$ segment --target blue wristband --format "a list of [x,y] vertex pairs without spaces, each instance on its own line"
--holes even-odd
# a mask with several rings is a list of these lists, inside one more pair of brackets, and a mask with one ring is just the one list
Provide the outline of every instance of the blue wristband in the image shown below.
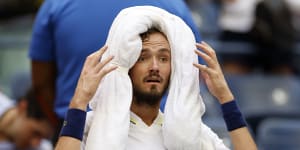
[[78,109],[69,109],[67,112],[65,119],[63,123],[63,126],[60,133],[60,136],[68,136],[76,138],[80,140],[81,141],[83,137],[84,127],[85,127],[86,113],[85,111]]
[[235,101],[234,100],[227,103],[222,104],[221,107],[223,113],[223,117],[225,121],[227,128],[228,131],[231,131],[239,128],[244,127],[246,126],[246,122],[243,117],[242,114],[239,109]]

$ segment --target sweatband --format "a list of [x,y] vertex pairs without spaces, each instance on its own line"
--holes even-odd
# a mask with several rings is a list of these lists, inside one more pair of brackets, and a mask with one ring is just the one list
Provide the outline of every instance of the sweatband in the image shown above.
[[79,139],[81,141],[83,137],[84,127],[85,127],[86,113],[85,111],[78,109],[68,109],[65,119],[63,123],[63,126],[60,133],[60,136],[67,136]]
[[227,128],[228,131],[231,131],[239,128],[244,127],[246,126],[246,122],[243,117],[242,114],[239,109],[235,101],[235,100],[228,102],[221,105],[222,113],[223,113],[223,117],[225,121]]

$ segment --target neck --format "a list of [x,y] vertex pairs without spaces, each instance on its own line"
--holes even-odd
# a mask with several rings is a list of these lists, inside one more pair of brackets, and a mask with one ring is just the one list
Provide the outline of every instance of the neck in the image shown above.
[[159,112],[159,102],[157,105],[151,106],[150,106],[146,104],[137,104],[134,99],[131,105],[131,111],[133,112],[143,120],[143,122],[149,126],[153,123],[157,116]]

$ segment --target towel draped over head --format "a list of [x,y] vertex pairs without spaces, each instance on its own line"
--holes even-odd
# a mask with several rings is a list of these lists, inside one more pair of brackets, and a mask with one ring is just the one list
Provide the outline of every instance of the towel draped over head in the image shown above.
[[125,150],[127,141],[130,122],[130,107],[132,99],[132,83],[128,74],[129,69],[133,66],[139,57],[142,49],[142,43],[140,34],[145,32],[150,28],[155,27],[166,35],[171,48],[171,68],[172,68],[169,86],[169,91],[165,108],[164,121],[162,128],[164,144],[166,149],[173,150],[178,149],[199,150],[203,141],[201,134],[203,124],[201,118],[205,110],[203,102],[200,95],[199,82],[199,71],[191,64],[198,63],[197,55],[193,52],[196,49],[194,36],[190,28],[178,17],[162,9],[151,6],[137,6],[128,8],[122,10],[115,19],[110,29],[106,44],[108,48],[107,52],[103,55],[102,59],[106,58],[110,55],[116,56],[110,65],[119,65],[118,69],[110,73],[103,78],[97,91],[90,103],[90,105],[94,112],[94,114],[87,139],[86,149],[97,150],[101,149],[110,150]]

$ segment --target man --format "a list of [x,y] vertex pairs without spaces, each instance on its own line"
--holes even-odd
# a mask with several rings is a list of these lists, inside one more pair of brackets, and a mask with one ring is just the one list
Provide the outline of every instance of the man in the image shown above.
[[71,98],[74,93],[77,81],[85,59],[88,55],[101,47],[105,42],[110,25],[117,14],[121,9],[132,6],[145,5],[151,5],[163,8],[181,17],[193,30],[194,34],[198,41],[200,40],[199,32],[193,21],[188,8],[182,0],[143,0],[121,1],[117,0],[101,1],[97,0],[85,1],[63,0],[46,0],[39,11],[35,22],[29,54],[32,61],[32,72],[33,86],[37,93],[38,98],[48,104],[50,108],[54,108],[56,114],[60,120],[63,120]]
[[37,103],[35,99],[32,91],[29,91],[26,96],[22,97],[15,106],[11,105],[0,117],[0,149],[7,150],[13,150],[17,149],[19,150],[36,149],[47,150],[52,148],[51,144],[44,139],[49,138],[52,133],[52,129],[46,116],[41,109]]
[[[167,89],[169,84],[171,72],[171,49],[168,40],[164,34],[155,29],[151,29],[141,35],[142,41],[142,51],[137,61],[129,72],[133,87],[133,92],[132,103],[130,109],[132,113],[131,117],[135,119],[131,120],[130,132],[140,127],[133,126],[141,123],[150,128],[144,128],[145,132],[143,135],[129,133],[129,136],[127,146],[128,149],[165,149],[163,142],[161,139],[161,122],[159,121],[162,115],[159,109],[159,104],[162,96]],[[105,75],[117,68],[116,66],[105,66],[113,59],[113,55],[98,63],[98,61],[107,48],[107,46],[89,56],[85,63],[73,98],[70,104],[69,108],[84,112],[86,111],[86,106],[94,95],[100,82]],[[232,102],[234,98],[224,78],[215,53],[213,49],[207,44],[203,42],[196,44],[197,48],[201,48],[204,52],[196,51],[196,53],[206,61],[207,66],[199,64],[193,64],[201,71],[204,78],[210,91],[219,101],[223,105]],[[246,126],[241,126],[230,131],[230,135],[235,150],[243,150],[247,149],[255,150],[256,148],[255,144],[248,131]],[[55,149],[72,150],[80,149],[81,141],[69,135],[62,134]],[[226,149],[222,142],[221,144],[216,137],[213,147],[221,149]],[[158,135],[150,134],[156,131],[158,131]],[[151,146],[150,148],[144,146]]]

